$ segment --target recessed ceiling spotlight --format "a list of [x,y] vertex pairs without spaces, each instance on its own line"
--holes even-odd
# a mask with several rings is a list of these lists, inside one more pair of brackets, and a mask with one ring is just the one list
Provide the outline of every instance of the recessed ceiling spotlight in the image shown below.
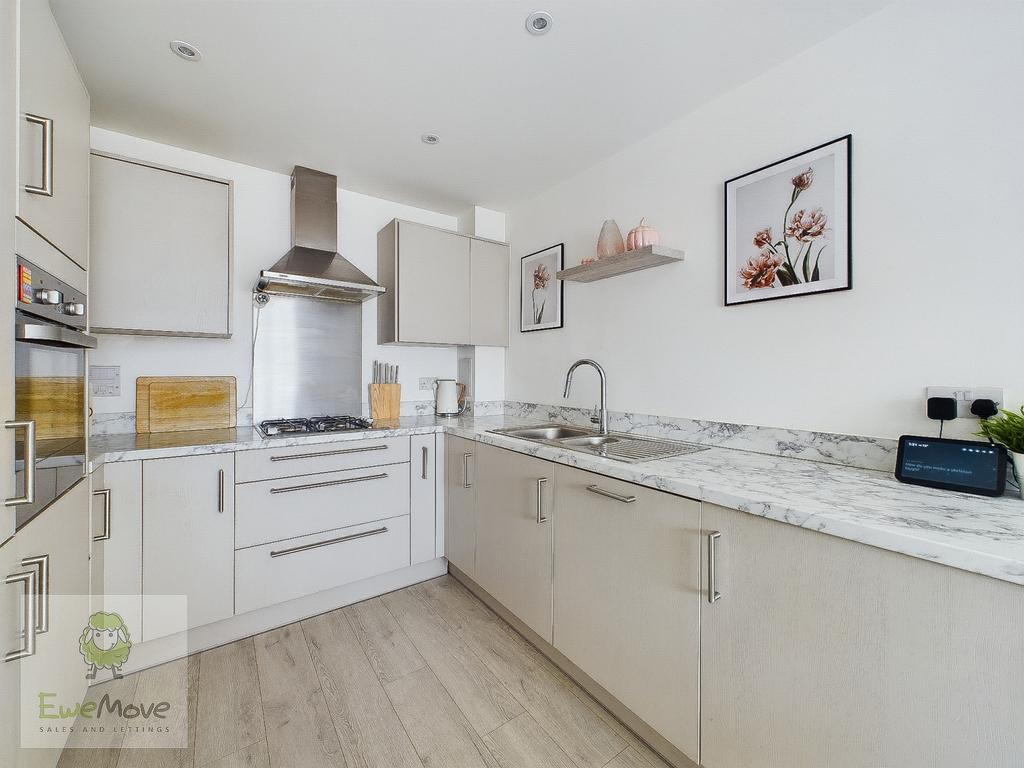
[[421,141],[426,144],[431,145],[435,145],[440,142],[440,138],[437,134],[431,133],[426,133],[421,136]]
[[526,23],[526,28],[529,33],[536,35],[543,35],[549,31],[553,22],[551,14],[545,11],[534,11],[527,16]]
[[190,61],[199,61],[202,57],[202,53],[197,47],[187,42],[179,40],[174,40],[170,42],[170,48],[175,54],[184,59]]

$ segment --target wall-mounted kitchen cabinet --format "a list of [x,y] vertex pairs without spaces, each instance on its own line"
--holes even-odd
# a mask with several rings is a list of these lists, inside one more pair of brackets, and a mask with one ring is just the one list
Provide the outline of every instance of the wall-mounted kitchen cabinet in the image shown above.
[[205,337],[230,337],[231,329],[232,240],[232,190],[230,182],[93,152],[91,166],[91,324],[93,331],[113,333]]
[[17,215],[28,231],[18,233],[19,253],[27,239],[32,252],[22,254],[56,276],[84,290],[89,257],[89,154],[90,98],[46,0],[21,0],[19,16],[19,110],[21,114],[18,139],[19,163],[19,189]]
[[377,300],[379,343],[501,346],[508,345],[508,285],[509,251],[507,245],[429,226],[395,219],[378,233],[378,282],[386,287],[387,292]]

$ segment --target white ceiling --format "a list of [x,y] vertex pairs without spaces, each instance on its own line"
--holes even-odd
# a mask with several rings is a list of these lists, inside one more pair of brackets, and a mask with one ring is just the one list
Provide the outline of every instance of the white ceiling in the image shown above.
[[[285,173],[298,163],[338,174],[343,188],[451,212],[472,203],[500,209],[550,186],[652,132],[691,109],[836,32],[886,4],[886,0],[533,0],[255,0],[51,0],[61,27],[91,93],[94,125]],[[555,17],[550,34],[538,37],[525,32],[525,16],[539,6]],[[169,51],[170,39],[188,40],[204,52],[199,63],[183,61]],[[423,132],[438,132],[443,141],[432,148],[419,141]],[[784,98],[806,96],[800,84]]]

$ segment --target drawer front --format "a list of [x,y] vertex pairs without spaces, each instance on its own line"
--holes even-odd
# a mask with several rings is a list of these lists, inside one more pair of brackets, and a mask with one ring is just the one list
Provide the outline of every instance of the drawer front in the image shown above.
[[243,483],[278,478],[404,462],[409,461],[409,437],[388,438],[345,441],[237,452],[236,458],[236,482]]
[[242,613],[307,595],[405,567],[410,565],[409,535],[409,515],[386,519],[238,551],[235,558],[236,615]]
[[393,464],[297,477],[291,477],[237,485],[235,489],[236,512],[235,533],[235,548],[243,548],[320,532],[380,519],[410,514],[409,464]]

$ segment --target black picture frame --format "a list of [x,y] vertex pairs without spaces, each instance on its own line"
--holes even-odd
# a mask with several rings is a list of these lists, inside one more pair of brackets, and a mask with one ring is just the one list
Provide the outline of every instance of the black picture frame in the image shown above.
[[526,327],[524,320],[525,296],[527,283],[525,273],[527,260],[541,256],[557,249],[557,263],[556,272],[564,269],[564,243],[559,243],[554,245],[547,247],[521,257],[520,276],[520,309],[519,313],[520,325],[520,333],[526,333],[560,329],[564,327],[564,282],[552,274],[551,279],[555,281],[555,293],[558,304],[558,323],[542,324],[537,327]]
[[[723,299],[725,306],[735,306],[796,297],[815,295],[851,290],[853,286],[852,235],[853,226],[852,209],[853,194],[852,185],[852,134],[847,134],[786,157],[727,180],[723,185],[724,199]],[[730,196],[733,188],[748,177],[778,168],[780,173],[784,165],[794,163],[804,157],[837,145],[842,145],[846,161],[836,166],[845,173],[845,184],[841,185],[845,192],[845,206],[840,209],[845,217],[845,235],[841,241],[845,244],[846,258],[833,263],[845,263],[845,284],[798,292],[785,292],[777,295],[761,294],[742,300],[730,296],[730,285],[735,276],[734,270],[738,261],[731,258],[730,248],[735,246],[729,213],[730,209]]]

